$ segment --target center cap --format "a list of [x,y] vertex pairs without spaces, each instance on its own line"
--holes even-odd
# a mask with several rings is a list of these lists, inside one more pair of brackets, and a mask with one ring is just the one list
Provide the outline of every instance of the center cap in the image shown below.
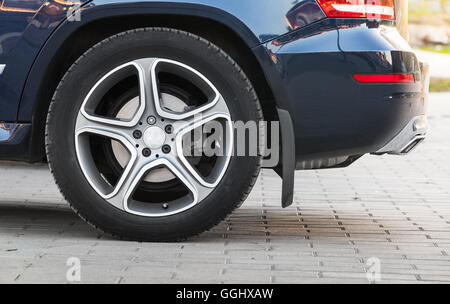
[[147,146],[152,149],[159,149],[164,144],[166,139],[166,135],[164,131],[160,128],[155,126],[151,127],[149,127],[144,133],[144,134],[143,138],[146,145]]

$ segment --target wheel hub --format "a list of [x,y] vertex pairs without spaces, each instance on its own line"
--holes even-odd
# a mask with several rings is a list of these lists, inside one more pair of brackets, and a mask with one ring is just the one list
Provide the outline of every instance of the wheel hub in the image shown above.
[[166,133],[161,128],[154,126],[146,129],[143,136],[143,138],[144,142],[148,148],[155,150],[155,149],[159,149],[162,147],[166,140]]
[[[154,170],[147,175],[144,180],[151,183],[161,183],[170,181],[176,178],[168,169],[164,168]],[[125,148],[121,144],[116,141],[111,141],[112,149],[115,157],[123,169],[128,162],[130,158],[129,154]],[[129,117],[132,117],[139,105],[139,97],[136,97],[125,104],[119,111],[116,116],[117,119],[125,119]],[[164,104],[170,104],[171,108],[178,106],[180,109],[184,103],[175,97],[167,94],[163,94],[162,99]],[[151,127],[144,131],[143,138],[145,145],[151,149],[159,149],[164,143],[155,147],[157,148],[152,148],[152,141],[155,141],[150,133],[158,133],[158,131],[147,131],[153,127]],[[155,120],[152,124],[156,122],[156,116],[150,116]],[[154,127],[161,130],[159,127]]]

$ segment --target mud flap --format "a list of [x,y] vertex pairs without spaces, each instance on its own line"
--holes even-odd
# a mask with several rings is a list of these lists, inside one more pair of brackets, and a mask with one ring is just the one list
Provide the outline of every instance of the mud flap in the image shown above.
[[280,164],[275,168],[275,172],[282,178],[282,207],[285,208],[290,206],[293,202],[295,171],[296,162],[295,155],[295,139],[293,123],[289,112],[278,108],[277,110],[280,122],[281,142],[281,155]]

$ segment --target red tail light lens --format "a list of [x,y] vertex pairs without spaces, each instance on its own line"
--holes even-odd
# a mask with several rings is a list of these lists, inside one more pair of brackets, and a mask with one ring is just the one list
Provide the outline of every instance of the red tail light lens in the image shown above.
[[390,19],[395,19],[394,0],[317,0],[325,13],[329,17],[352,18]]
[[415,81],[414,76],[413,74],[354,74],[353,77],[357,82],[364,83],[412,83]]

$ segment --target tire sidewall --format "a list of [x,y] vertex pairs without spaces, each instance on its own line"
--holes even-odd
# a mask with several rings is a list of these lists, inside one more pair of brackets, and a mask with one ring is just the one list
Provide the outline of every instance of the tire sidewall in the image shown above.
[[212,82],[227,102],[233,121],[260,121],[260,115],[256,96],[250,85],[246,85],[245,76],[231,59],[216,47],[194,35],[178,31],[162,29],[143,29],[120,34],[99,43],[84,54],[67,72],[55,93],[49,113],[47,129],[47,141],[48,155],[55,178],[67,200],[78,213],[92,224],[107,232],[135,239],[157,239],[161,237],[167,239],[196,234],[214,225],[235,208],[245,196],[252,179],[259,169],[259,157],[232,157],[226,172],[217,188],[205,199],[186,211],[170,216],[150,218],[131,214],[116,208],[111,205],[95,192],[86,179],[81,169],[76,155],[74,130],[78,114],[85,97],[99,79],[118,66],[136,59],[153,57],[179,61],[197,70]]

